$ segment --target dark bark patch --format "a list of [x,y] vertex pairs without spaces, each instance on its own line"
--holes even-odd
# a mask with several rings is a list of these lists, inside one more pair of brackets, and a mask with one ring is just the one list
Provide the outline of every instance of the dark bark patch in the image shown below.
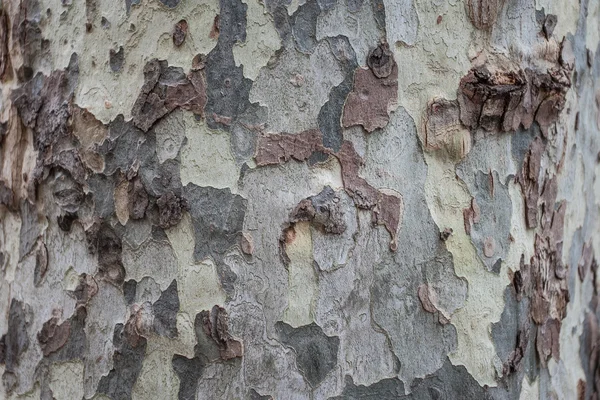
[[347,229],[346,224],[344,220],[343,211],[339,198],[334,190],[327,185],[320,193],[301,201],[292,212],[290,215],[290,222],[294,223],[302,221],[308,221],[320,228],[326,233],[333,234],[341,234]]
[[57,223],[60,229],[64,231],[65,232],[70,232],[73,222],[75,222],[78,218],[77,214],[68,212],[63,215],[58,216],[57,219]]
[[233,45],[246,41],[246,19],[247,5],[239,0],[220,0],[220,15],[215,21],[218,25],[218,43],[207,56],[206,61],[207,102],[206,107],[207,122],[210,128],[214,129],[221,128],[227,130],[233,125],[249,106],[249,93],[253,82],[243,76],[243,66],[236,66],[233,54]]
[[172,365],[173,369],[177,375],[180,383],[179,385],[178,400],[187,400],[195,398],[199,379],[201,376],[206,363],[198,357],[196,357],[189,359],[181,355],[175,354],[172,359]]
[[71,115],[72,101],[75,87],[77,83],[79,71],[77,55],[74,53],[66,70],[58,70],[48,76],[38,73],[33,79],[14,91],[12,95],[13,104],[17,107],[19,114],[24,125],[34,130],[34,137],[35,147],[40,153],[37,157],[42,161],[47,150],[55,144],[62,138],[70,134],[70,128],[68,122]]
[[215,305],[210,312],[205,310],[198,314],[197,318],[201,318],[203,331],[206,336],[212,339],[217,346],[219,351],[220,359],[227,360],[243,356],[243,346],[241,341],[235,339],[230,335],[228,325],[228,316],[226,310],[222,307]]
[[85,306],[90,300],[93,297],[98,293],[98,285],[96,281],[93,276],[84,273],[79,276],[79,280],[78,284],[74,290],[70,294],[76,299],[77,303],[77,307]]
[[135,220],[144,218],[146,210],[149,204],[149,199],[148,195],[140,178],[136,177],[131,181],[129,182],[128,189],[128,201],[129,217]]
[[21,259],[32,251],[41,233],[40,217],[39,217],[36,205],[31,203],[27,200],[23,200],[20,207],[21,215],[21,227],[19,235],[20,236],[19,259]]
[[525,155],[521,170],[517,178],[521,186],[525,200],[525,215],[528,228],[535,228],[538,223],[538,204],[540,188],[539,180],[541,165],[541,159],[546,147],[541,138],[536,137],[530,145],[528,150]]
[[296,328],[280,321],[276,323],[275,328],[282,343],[295,351],[298,368],[306,380],[313,388],[318,386],[335,367],[338,361],[339,338],[335,336],[331,337],[326,335],[320,327],[314,323]]
[[29,345],[29,338],[27,332],[28,325],[26,315],[25,304],[18,300],[12,299],[9,309],[8,318],[8,327],[7,332],[2,338],[2,344],[3,362],[5,366],[5,374],[14,374],[15,370],[19,363],[21,355],[26,351]]
[[153,304],[154,322],[154,330],[157,334],[171,338],[175,338],[178,334],[176,320],[177,315],[180,306],[177,289],[177,284],[176,280],[173,280],[169,287],[164,291],[162,293],[158,300]]
[[7,13],[3,10],[0,10],[0,81],[4,81],[8,79],[12,76],[12,68],[11,64],[9,51],[8,47],[9,41],[9,22]]
[[172,37],[173,39],[173,43],[176,47],[180,47],[185,41],[187,35],[188,29],[188,24],[186,20],[183,19],[178,22],[175,25]]
[[144,69],[144,83],[132,110],[133,124],[146,133],[157,120],[179,107],[202,116],[207,99],[201,71],[193,71],[187,77],[181,68],[169,67],[167,61],[161,61],[154,59],[147,63]]
[[63,321],[60,325],[59,323],[60,317],[56,315],[44,323],[40,332],[36,335],[44,356],[47,356],[63,347],[67,341],[71,331],[71,325],[69,320]]
[[115,49],[110,49],[109,54],[109,65],[111,69],[111,71],[116,73],[121,71],[123,67],[125,55],[124,54],[124,50],[122,46],[121,45],[117,51],[113,50]]
[[22,64],[17,71],[17,77],[22,82],[30,80],[41,59],[48,54],[48,41],[43,38],[40,24],[40,5],[38,0],[22,0],[18,6],[18,11],[14,17],[13,21],[12,32],[13,42],[18,44],[17,48],[20,53],[22,60]]
[[85,2],[86,20],[86,32],[91,32],[93,29],[95,20],[98,14],[98,11],[97,4],[96,0],[86,0]]
[[34,286],[39,287],[48,270],[48,255],[46,245],[42,242],[41,242],[36,252],[36,260],[34,272]]
[[[388,43],[382,43],[370,51],[367,60],[367,64],[373,73],[378,78],[387,78],[394,72],[394,68],[397,67],[393,54],[389,47]],[[397,70],[396,72],[396,80],[397,78]]]
[[0,180],[0,204],[6,206],[9,210],[14,210],[15,206],[14,202],[15,198],[14,193],[10,187],[8,187],[4,181]]
[[108,223],[103,223],[100,227],[94,239],[94,244],[97,254],[99,267],[98,270],[98,275],[102,278],[118,286],[123,283],[125,276],[125,270],[122,261],[122,243],[120,238],[110,226]]
[[251,400],[273,400],[273,397],[269,395],[262,395],[254,389],[252,387],[248,392],[248,399]]
[[158,199],[156,203],[158,207],[159,217],[158,225],[162,228],[165,229],[175,226],[179,223],[183,216],[183,212],[187,210],[188,207],[186,199],[179,197],[172,192],[167,192]]
[[323,136],[323,146],[337,153],[343,140],[342,127],[340,123],[342,116],[346,99],[352,90],[354,80],[354,76],[357,65],[355,53],[346,37],[339,36],[334,38],[327,38],[335,57],[341,64],[345,72],[344,80],[337,86],[331,89],[328,100],[319,111],[318,120],[318,126]]
[[548,14],[545,19],[544,22],[543,27],[543,31],[546,38],[546,39],[550,39],[557,24],[557,16],[552,14]]
[[160,0],[162,4],[169,8],[174,8],[179,4],[181,0]]
[[147,343],[145,337],[136,338],[137,341],[135,346],[132,344],[133,340],[125,330],[123,324],[116,324],[113,337],[113,345],[115,349],[113,360],[113,368],[107,376],[103,376],[100,381],[98,387],[98,392],[105,394],[113,399],[129,399],[136,381],[141,371]]
[[551,357],[558,361],[560,358],[560,350],[559,348],[561,321],[554,319],[548,319],[539,327],[537,331],[536,348],[544,366],[546,361],[550,356]]
[[189,183],[184,189],[184,196],[188,203],[194,229],[195,240],[194,259],[199,262],[209,256],[220,257],[233,246],[239,244],[242,234],[243,222],[247,207],[247,200],[238,195],[231,193],[230,189],[217,189],[210,187],[200,187]]
[[318,17],[321,12],[321,8],[316,0],[308,0],[307,2],[298,7],[298,8],[290,18],[291,26],[291,31],[293,36],[296,49],[300,52],[308,54],[312,53],[317,44],[316,33],[317,21]]
[[474,399],[489,400],[493,399],[487,388],[479,386],[477,382],[469,373],[463,365],[454,366],[447,358],[442,367],[433,374],[425,378],[416,378],[411,385],[411,395],[407,396],[408,398],[423,399],[441,399],[445,398],[452,399]]

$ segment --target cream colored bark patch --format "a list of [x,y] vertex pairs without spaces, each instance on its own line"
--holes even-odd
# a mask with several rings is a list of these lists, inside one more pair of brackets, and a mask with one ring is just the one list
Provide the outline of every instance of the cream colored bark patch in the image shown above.
[[160,288],[164,291],[177,276],[177,260],[173,251],[169,244],[165,241],[148,240],[135,250],[124,244],[122,256],[123,264],[127,273],[126,280],[133,279],[138,282],[146,276],[151,277],[159,284]]
[[158,349],[147,354],[143,362],[140,374],[133,388],[132,395],[132,400],[143,400],[155,398],[166,399],[177,399],[179,388],[179,380],[171,365],[171,361],[173,357],[172,353],[165,351],[164,347],[163,350]]
[[84,397],[83,378],[84,366],[82,362],[70,362],[66,363],[52,364],[50,368],[50,374],[49,385],[54,398],[58,400],[82,399]]
[[236,65],[243,65],[244,76],[254,81],[258,75],[260,69],[266,64],[274,53],[281,45],[278,34],[272,21],[263,4],[256,0],[245,0],[244,2],[248,5],[247,12],[246,41],[243,43],[237,43],[233,48],[233,52]]
[[587,30],[586,35],[586,47],[591,50],[595,52],[599,44],[600,40],[600,1],[592,1],[588,3],[588,13],[586,21],[586,26]]
[[207,260],[195,265],[189,265],[180,269],[179,291],[180,301],[180,308],[182,312],[187,312],[191,317],[203,310],[209,310],[216,304],[221,305],[225,305],[226,296],[220,284],[215,265],[211,260]]
[[4,208],[1,216],[2,224],[0,232],[0,238],[3,245],[4,251],[7,255],[5,258],[4,264],[0,266],[4,271],[4,279],[9,283],[14,280],[15,272],[19,260],[18,260],[20,240],[18,233],[21,227],[21,219],[18,214],[15,214],[10,212]]
[[310,228],[310,224],[306,222],[302,222],[294,225],[294,227],[287,232],[285,251],[290,260],[288,268],[289,274],[289,284],[288,307],[284,315],[284,321],[290,325],[296,327],[309,324],[313,321],[313,305],[317,292],[317,278],[314,270],[313,259],[312,238]]
[[230,188],[235,194],[239,175],[239,170],[231,153],[230,146],[229,134],[222,131],[211,131],[204,122],[196,122],[191,115],[185,121],[188,141],[181,150],[181,179],[183,185],[193,183],[201,187]]
[[455,353],[449,355],[451,363],[465,366],[468,371],[481,385],[496,386],[493,362],[496,355],[495,347],[489,335],[490,324],[499,320],[504,307],[503,293],[509,283],[505,264],[498,275],[488,272],[479,258],[475,249],[464,228],[463,209],[470,207],[471,197],[466,188],[455,176],[454,165],[426,155],[428,170],[426,186],[426,196],[428,205],[434,220],[439,227],[451,228],[453,233],[446,242],[447,247],[453,256],[456,276],[467,278],[469,288],[467,300],[463,307],[452,315],[451,322],[456,328],[458,345]]
[[577,24],[579,19],[580,5],[580,1],[564,0],[536,0],[535,5],[538,10],[544,9],[546,15],[551,14],[557,15],[558,19],[557,24],[554,30],[553,34],[559,42],[560,40],[569,33],[576,34]]
[[178,225],[171,229],[166,231],[170,242],[171,242],[178,260],[178,292],[180,303],[180,311],[187,314],[192,320],[197,313],[203,310],[209,310],[215,305],[225,305],[226,295],[221,286],[214,262],[211,260],[205,260],[199,263],[195,263],[193,258],[194,244],[194,235],[192,226],[190,216],[186,213]]
[[522,381],[521,393],[519,399],[522,400],[526,400],[539,399],[539,380],[537,379],[530,384],[525,374]]
[[[398,71],[398,105],[403,106],[417,123],[417,129],[427,104],[432,98],[441,97],[450,100],[455,99],[458,84],[463,75],[468,71],[471,65],[468,54],[473,27],[467,16],[463,2],[457,2],[453,5],[448,2],[444,2],[433,11],[433,7],[430,1],[417,0],[415,6],[417,11],[419,28],[412,47],[400,45],[393,46],[395,59],[402,64]],[[387,24],[387,8],[388,4],[386,1],[386,26]],[[437,22],[440,15],[442,16],[440,23]]]

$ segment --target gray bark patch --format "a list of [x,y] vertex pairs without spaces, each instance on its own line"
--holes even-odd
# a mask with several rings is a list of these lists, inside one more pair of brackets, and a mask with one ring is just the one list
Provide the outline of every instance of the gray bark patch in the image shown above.
[[341,396],[332,397],[328,400],[383,400],[402,399],[406,398],[404,385],[399,379],[395,378],[384,379],[368,386],[360,385],[355,385],[351,376],[347,375],[345,378],[344,388]]
[[189,359],[184,356],[177,354],[173,356],[172,363],[173,368],[178,377],[180,383],[178,395],[178,400],[188,400],[196,398],[196,392],[198,385],[198,381],[202,373],[206,363],[197,357]]
[[154,320],[154,329],[157,334],[171,338],[175,338],[178,334],[176,320],[180,304],[177,289],[177,284],[176,280],[173,280],[169,287],[164,291],[162,293],[157,301],[153,304]]
[[112,399],[130,399],[133,387],[138,377],[141,370],[146,348],[146,339],[142,337],[137,338],[134,346],[122,324],[117,324],[114,331],[113,344],[115,348],[115,352],[113,358],[113,368],[107,376],[103,376],[100,381],[98,387],[98,392],[103,393]]
[[111,71],[116,73],[121,71],[123,67],[125,57],[124,50],[122,46],[120,46],[118,51],[113,50],[112,48],[109,52],[109,65],[111,69]]
[[248,202],[240,196],[231,193],[230,189],[217,189],[210,187],[201,187],[189,183],[184,189],[184,196],[189,204],[195,237],[194,260],[201,261],[211,256],[221,256],[230,248],[240,242],[244,218]]
[[296,361],[298,368],[309,384],[313,387],[317,387],[335,367],[338,361],[339,338],[327,336],[319,326],[314,323],[296,328],[280,321],[276,323],[275,328],[282,343],[287,346],[293,348],[296,354]]

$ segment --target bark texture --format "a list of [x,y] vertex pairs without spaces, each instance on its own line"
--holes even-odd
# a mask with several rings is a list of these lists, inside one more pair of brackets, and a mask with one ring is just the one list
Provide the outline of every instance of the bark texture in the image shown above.
[[172,0],[78,1],[12,0],[0,6],[0,311],[0,399],[93,399],[597,399],[600,395],[600,283],[595,252],[600,246],[600,0]]

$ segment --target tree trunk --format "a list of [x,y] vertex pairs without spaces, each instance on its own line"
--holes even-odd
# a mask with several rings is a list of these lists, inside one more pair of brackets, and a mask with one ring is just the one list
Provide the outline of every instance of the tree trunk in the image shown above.
[[0,10],[0,166],[0,350],[1,398],[114,399],[596,399],[600,394],[600,310],[595,250],[600,248],[600,63],[600,0],[163,0],[87,1],[5,0]]

